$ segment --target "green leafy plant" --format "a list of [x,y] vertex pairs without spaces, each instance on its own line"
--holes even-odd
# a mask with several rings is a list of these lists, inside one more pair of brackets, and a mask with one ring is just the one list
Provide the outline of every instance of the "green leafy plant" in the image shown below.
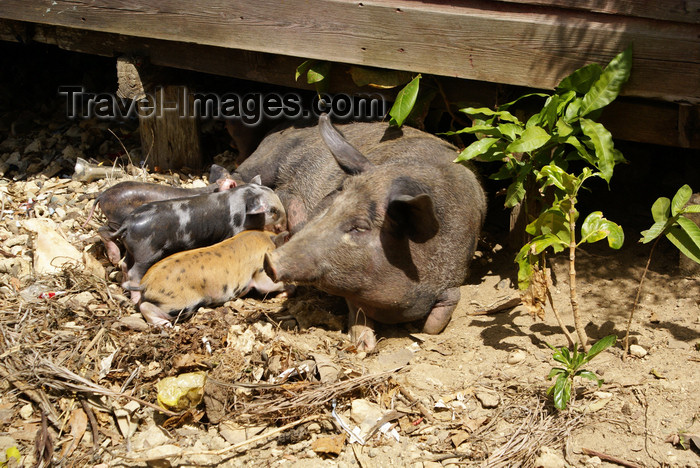
[[700,213],[700,204],[688,204],[693,193],[692,188],[686,184],[679,189],[671,200],[665,197],[658,198],[652,206],[651,211],[654,223],[649,229],[641,232],[642,237],[639,241],[645,244],[654,241],[651,248],[648,259],[639,284],[634,302],[629,317],[624,341],[625,356],[629,348],[629,334],[633,318],[642,288],[651,260],[654,250],[659,240],[664,236],[685,255],[695,262],[700,263],[700,227],[693,221],[683,215],[691,213]]
[[305,74],[307,79],[307,84],[314,84],[316,90],[319,94],[326,91],[328,87],[330,71],[332,67],[332,62],[315,60],[307,60],[297,67],[295,74],[295,81],[298,81],[301,76]]
[[607,348],[615,344],[617,339],[616,335],[608,335],[597,342],[586,352],[579,352],[575,346],[572,352],[566,347],[557,348],[547,343],[547,344],[554,352],[552,358],[556,361],[564,365],[564,367],[553,367],[548,376],[548,380],[556,377],[556,381],[547,391],[547,395],[552,394],[555,407],[560,410],[565,410],[569,402],[572,400],[573,394],[572,390],[575,376],[591,380],[597,383],[599,388],[603,382],[594,372],[581,368],[591,361],[594,357]]
[[[611,248],[619,249],[624,241],[624,234],[620,226],[604,218],[600,211],[593,212],[583,221],[578,241],[576,226],[579,214],[576,208],[579,191],[590,178],[601,178],[609,184],[615,165],[625,161],[622,155],[614,146],[611,133],[597,121],[601,110],[616,98],[630,74],[632,59],[631,47],[616,56],[604,69],[597,64],[586,65],[562,80],[552,94],[538,93],[527,94],[494,110],[486,108],[466,108],[460,110],[472,119],[472,126],[447,134],[473,134],[478,138],[460,153],[456,161],[465,163],[469,161],[502,162],[502,167],[490,177],[497,180],[512,180],[506,191],[505,207],[517,208],[526,221],[526,231],[530,238],[516,256],[519,288],[533,294],[531,284],[535,276],[539,285],[537,297],[529,302],[542,310],[548,299],[564,333],[573,347],[573,341],[556,310],[548,293],[543,298],[541,292],[546,290],[545,251],[560,252],[569,248],[570,300],[579,341],[585,350],[587,339],[580,316],[576,288],[575,251],[580,245],[607,239]],[[526,121],[522,121],[508,110],[525,98],[545,99],[541,109]],[[581,172],[576,173],[569,168],[573,161],[584,163]]]

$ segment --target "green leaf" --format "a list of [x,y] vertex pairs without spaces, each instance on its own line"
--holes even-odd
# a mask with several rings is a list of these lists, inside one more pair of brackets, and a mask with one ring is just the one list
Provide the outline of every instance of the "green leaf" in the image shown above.
[[559,367],[555,367],[554,369],[553,367],[547,377],[547,380],[550,380],[554,377],[567,372],[565,369]]
[[557,132],[559,137],[566,137],[572,134],[573,130],[573,127],[560,118],[560,119],[557,120],[556,125]]
[[403,85],[409,82],[414,75],[410,72],[393,70],[360,66],[350,66],[350,74],[353,81],[357,86],[368,86],[381,89],[388,89]]
[[518,265],[518,286],[520,290],[524,290],[529,287],[531,278],[533,273],[533,262],[537,262],[536,258],[529,253],[531,245],[527,242],[520,250],[516,256],[515,261]]
[[318,61],[315,60],[307,60],[297,67],[295,75],[295,81],[298,81],[299,77],[304,74],[307,73],[310,67]]
[[521,100],[531,97],[542,97],[546,98],[550,96],[549,94],[541,93],[531,93],[520,96],[514,100],[508,103],[498,106],[499,111],[505,110]]
[[671,210],[672,216],[676,216],[687,203],[692,195],[692,190],[689,185],[685,184],[679,189],[673,198],[671,205]]
[[588,362],[601,352],[609,347],[614,345],[617,340],[617,336],[613,334],[605,337],[597,341],[589,350],[586,354],[586,362]]
[[668,220],[670,212],[670,200],[665,197],[659,197],[654,203],[651,208],[652,216],[655,222],[664,222],[664,223]]
[[497,138],[483,138],[483,139],[475,141],[462,151],[455,161],[456,162],[467,161],[472,159],[482,154],[486,153],[486,151],[500,139]]
[[684,213],[699,213],[700,211],[700,205],[688,205],[681,211]]
[[564,374],[560,374],[554,386],[553,397],[554,405],[557,409],[562,410],[566,409],[567,405],[571,398],[571,382]]
[[510,152],[531,152],[545,145],[549,140],[551,138],[548,132],[539,126],[533,126],[526,129],[518,139],[509,144],[505,151]]
[[664,230],[668,225],[667,221],[660,221],[655,223],[647,230],[640,232],[643,237],[640,241],[645,244],[655,239],[664,232]]
[[315,61],[309,68],[307,74],[307,83],[310,84],[320,83],[322,81],[326,79],[331,69],[332,63],[327,61]]
[[563,91],[574,91],[580,94],[584,94],[588,92],[593,84],[598,80],[603,71],[602,67],[598,63],[594,63],[585,66],[575,71],[560,82],[556,89]]
[[603,380],[599,378],[598,378],[596,374],[588,370],[579,370],[575,375],[583,378],[591,380],[597,383],[598,387],[602,386]]
[[494,127],[493,125],[485,124],[477,125],[475,124],[469,127],[466,127],[456,131],[450,131],[439,133],[440,135],[444,135],[469,134],[484,133],[482,134],[500,136],[500,131],[498,127]]
[[574,194],[577,188],[579,183],[576,177],[569,174],[560,167],[554,163],[552,163],[543,167],[537,174],[537,180],[545,179],[542,189],[552,184],[553,185],[568,194]]
[[545,235],[539,236],[533,239],[530,243],[532,247],[532,252],[536,255],[538,255],[546,249],[552,247],[555,253],[561,252],[565,248],[569,245],[564,243],[560,238],[552,234],[547,234]]
[[389,113],[391,117],[390,124],[394,126],[400,127],[409,115],[416,101],[419,89],[419,86],[421,75],[418,75],[410,82],[398,93],[395,101]]
[[506,198],[504,203],[505,207],[510,208],[514,207],[524,199],[525,195],[524,181],[529,175],[532,170],[532,164],[524,164],[519,170],[514,182],[509,185],[506,192]]
[[564,142],[574,147],[580,157],[595,167],[596,163],[595,159],[588,151],[585,147],[579,140],[579,139],[574,136],[569,136]]
[[602,216],[602,212],[597,211],[589,214],[584,221],[581,228],[581,239],[579,243],[587,242],[592,243],[599,241],[607,237],[610,247],[616,249],[620,249],[624,241],[624,233],[621,227],[613,222],[606,219]]
[[564,120],[567,122],[571,122],[578,118],[580,110],[582,103],[582,99],[578,98],[572,101],[566,108],[564,116]]
[[521,126],[516,124],[511,123],[499,124],[498,129],[502,135],[506,137],[510,141],[515,140],[518,136],[522,134],[523,130]]
[[549,208],[540,214],[540,216],[526,227],[526,232],[532,235],[547,234],[553,233],[555,234],[563,230],[569,231],[569,223],[565,214],[559,208]]
[[592,144],[595,150],[597,164],[594,165],[601,171],[603,179],[609,182],[613,174],[613,169],[615,165],[615,161],[614,144],[610,132],[601,124],[585,118],[580,118],[582,132],[589,137]]
[[606,66],[602,73],[582,99],[582,105],[579,111],[579,115],[583,117],[596,110],[603,108],[613,101],[618,95],[624,83],[628,80],[632,64],[632,47],[630,46],[612,59],[610,63]]
[[515,123],[519,123],[518,119],[510,113],[506,111],[497,111],[487,108],[475,108],[470,107],[461,109],[459,111],[474,117],[497,117],[501,120]]
[[678,225],[671,226],[666,234],[666,236],[682,253],[695,262],[700,263],[700,227],[691,220],[681,215],[677,220]]

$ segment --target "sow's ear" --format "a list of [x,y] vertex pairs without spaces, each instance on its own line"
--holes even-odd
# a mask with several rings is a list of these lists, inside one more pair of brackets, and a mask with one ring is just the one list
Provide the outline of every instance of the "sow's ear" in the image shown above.
[[281,246],[286,242],[289,235],[289,231],[284,231],[280,233],[279,234],[270,236],[271,239],[273,243],[277,248]]
[[319,117],[319,128],[321,136],[325,144],[331,152],[339,165],[345,172],[351,175],[355,175],[363,172],[372,167],[372,163],[358,150],[348,142],[345,138],[332,124],[328,115],[324,113]]
[[392,183],[388,198],[386,215],[388,222],[387,226],[395,237],[406,236],[412,241],[420,243],[425,242],[435,236],[439,229],[439,223],[436,215],[432,197],[427,193],[427,189],[415,180],[408,177],[398,177]]
[[260,175],[255,175],[248,183],[260,185],[262,184]]

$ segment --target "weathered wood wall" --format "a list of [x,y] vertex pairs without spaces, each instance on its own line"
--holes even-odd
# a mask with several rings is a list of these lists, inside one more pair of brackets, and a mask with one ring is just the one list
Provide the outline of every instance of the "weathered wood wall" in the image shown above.
[[[195,3],[184,0],[0,0],[0,38],[9,39],[20,37],[56,44],[67,49],[106,55],[124,53],[145,55],[154,63],[285,85],[295,85],[292,72],[304,57],[432,74],[470,80],[463,86],[467,95],[489,97],[495,92],[487,83],[551,89],[567,74],[589,62],[605,63],[631,43],[635,46],[632,77],[622,93],[630,99],[610,111],[607,124],[619,138],[700,148],[700,0],[380,0],[360,1],[338,0],[256,0],[201,0]],[[340,76],[342,90],[353,91],[350,79]]]
[[[197,2],[182,0],[3,0],[0,4],[0,18],[54,25],[133,36],[335,61],[539,88],[551,88],[568,73],[589,62],[605,63],[630,43],[635,44],[634,73],[624,92],[629,95],[700,104],[700,45],[697,4],[694,0],[662,2],[657,0],[597,1],[554,0],[544,5],[544,1],[504,1],[464,0],[451,2],[396,0],[318,0],[311,2],[304,0],[201,0]],[[585,8],[598,5],[594,12]]]

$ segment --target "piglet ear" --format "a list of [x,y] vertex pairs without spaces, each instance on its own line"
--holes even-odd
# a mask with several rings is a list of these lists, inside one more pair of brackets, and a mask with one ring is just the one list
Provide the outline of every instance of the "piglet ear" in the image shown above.
[[266,212],[268,208],[268,205],[264,198],[260,195],[254,195],[246,200],[246,215],[258,214]]
[[223,192],[231,189],[237,187],[237,183],[234,179],[226,177],[216,180],[216,183],[218,187],[218,191]]
[[289,235],[289,231],[284,231],[276,235],[271,236],[271,239],[277,248],[281,246],[286,242]]
[[261,176],[259,175],[257,175],[251,179],[249,183],[260,185],[261,185]]
[[439,230],[439,223],[435,211],[433,200],[425,186],[408,177],[399,177],[393,181],[388,198],[386,215],[387,221],[387,228],[391,230],[393,235],[397,237],[406,236],[412,241],[420,243],[425,242],[435,236]]

